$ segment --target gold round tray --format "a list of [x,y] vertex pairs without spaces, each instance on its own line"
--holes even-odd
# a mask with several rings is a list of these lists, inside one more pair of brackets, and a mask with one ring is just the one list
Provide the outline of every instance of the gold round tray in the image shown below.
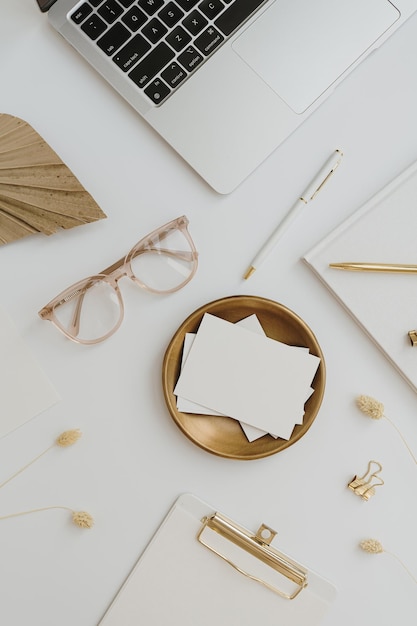
[[[323,398],[325,385],[325,363],[321,349],[312,331],[302,319],[289,309],[274,301],[254,296],[232,296],[214,301],[201,307],[194,312],[181,324],[168,345],[163,361],[162,378],[164,395],[170,414],[177,425],[192,442],[209,452],[224,457],[243,460],[253,460],[274,454],[297,442],[308,430],[316,417]],[[308,347],[311,353],[321,358],[321,362],[311,385],[315,390],[306,403],[303,424],[295,426],[291,438],[287,440],[266,435],[252,442],[248,441],[240,426],[239,422],[228,417],[200,415],[178,412],[176,404],[176,397],[173,392],[179,376],[184,338],[187,332],[196,332],[203,316],[207,312],[234,323],[252,314],[256,314],[267,336],[290,345]]]

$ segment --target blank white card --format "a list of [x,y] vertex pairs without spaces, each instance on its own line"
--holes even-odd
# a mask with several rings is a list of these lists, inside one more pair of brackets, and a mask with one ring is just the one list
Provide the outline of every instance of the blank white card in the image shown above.
[[206,313],[202,320],[191,349],[174,391],[175,394],[216,410],[242,422],[250,424],[265,431],[277,433],[277,423],[284,436],[290,434],[300,415],[300,408],[305,403],[306,394],[320,362],[320,358],[264,336],[254,333],[228,321]]

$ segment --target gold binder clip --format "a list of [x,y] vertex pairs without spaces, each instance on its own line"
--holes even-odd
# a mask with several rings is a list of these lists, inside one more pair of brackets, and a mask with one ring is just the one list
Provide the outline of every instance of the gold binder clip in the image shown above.
[[[295,598],[308,584],[307,571],[297,563],[270,546],[270,542],[275,538],[276,532],[265,524],[261,525],[256,534],[251,533],[220,514],[216,513],[211,516],[202,518],[202,526],[197,536],[199,542],[224,560],[239,572],[251,579],[257,581],[282,597],[291,600]],[[227,547],[231,548],[231,555],[226,555]],[[211,546],[208,539],[210,535]]]
[[[360,477],[355,476],[347,486],[357,495],[360,496],[363,500],[368,501],[375,493],[375,487],[383,485],[384,483],[383,479],[378,475],[382,470],[382,466],[379,462],[371,460],[369,461],[366,473]],[[378,469],[371,473],[373,463]]]
[[412,330],[408,332],[408,334],[412,347],[413,347],[417,346],[417,332],[416,330]]

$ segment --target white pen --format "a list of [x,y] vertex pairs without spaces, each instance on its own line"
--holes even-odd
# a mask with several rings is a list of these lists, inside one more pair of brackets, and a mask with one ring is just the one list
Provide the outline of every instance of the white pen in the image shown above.
[[291,209],[270,236],[255,257],[245,274],[243,279],[248,279],[259,267],[275,246],[283,234],[301,211],[303,207],[314,199],[318,193],[333,174],[341,162],[343,156],[343,152],[337,149],[326,161],[325,163],[304,192],[297,200]]

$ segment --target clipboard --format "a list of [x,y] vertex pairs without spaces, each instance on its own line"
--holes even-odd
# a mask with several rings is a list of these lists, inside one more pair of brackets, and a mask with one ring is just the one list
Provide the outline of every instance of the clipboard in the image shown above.
[[174,622],[183,626],[212,626],[217,623],[233,626],[252,626],[256,623],[265,626],[318,626],[336,595],[335,587],[322,577],[291,559],[271,545],[276,532],[263,523],[256,533],[251,533],[191,494],[183,494],[176,501],[104,615],[98,626],[160,626]]

